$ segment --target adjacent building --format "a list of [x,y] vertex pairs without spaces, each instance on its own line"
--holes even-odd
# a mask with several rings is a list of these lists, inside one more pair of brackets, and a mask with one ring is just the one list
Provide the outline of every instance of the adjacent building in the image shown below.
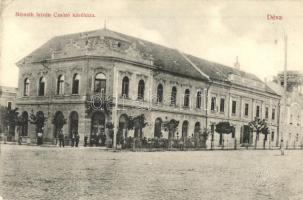
[[0,86],[0,105],[6,107],[11,108],[15,108],[15,103],[17,95],[17,88],[5,86]]
[[[82,143],[84,136],[90,137],[96,134],[103,134],[108,135],[107,121],[118,125],[118,131],[122,132],[124,137],[132,136],[134,131],[129,131],[127,127],[129,116],[144,115],[148,123],[143,132],[143,137],[168,137],[168,133],[163,128],[163,122],[174,119],[180,122],[174,137],[182,138],[191,137],[200,129],[209,128],[221,121],[228,121],[234,126],[236,131],[225,138],[226,145],[233,145],[235,141],[239,144],[252,142],[253,135],[249,129],[248,123],[256,117],[267,119],[270,131],[270,139],[266,145],[276,146],[279,139],[279,108],[280,96],[254,75],[237,69],[212,62],[166,47],[140,39],[106,29],[59,36],[51,39],[32,53],[17,63],[20,71],[19,76],[19,87],[17,105],[25,117],[31,112],[43,114],[48,119],[45,124],[43,136],[46,142],[55,142],[58,135],[58,127],[52,123],[56,118],[64,116],[66,123],[63,127],[64,134],[69,135],[74,131],[79,132]],[[119,109],[102,109],[95,103],[99,98],[106,102],[112,102]],[[36,139],[36,133],[33,124],[28,124],[28,130],[24,136],[30,138],[33,143]],[[215,145],[218,145],[219,135],[214,133]]]
[[280,73],[274,78],[273,82],[269,82],[268,86],[274,90],[274,91],[282,96],[280,107],[281,118],[280,119],[280,131],[283,138],[284,144],[286,148],[302,148],[303,146],[303,89],[302,91],[303,85],[303,74],[298,71],[287,71],[287,88],[285,92],[284,87],[284,73]]
[[[17,93],[17,88],[4,86],[0,86],[0,106],[3,107],[11,109],[13,109],[15,108],[15,104]],[[2,123],[3,121],[3,115],[0,115],[0,134],[2,138],[4,132],[6,131],[7,127],[3,127],[6,126]],[[10,131],[10,135],[14,136],[15,134],[14,128],[11,128]]]

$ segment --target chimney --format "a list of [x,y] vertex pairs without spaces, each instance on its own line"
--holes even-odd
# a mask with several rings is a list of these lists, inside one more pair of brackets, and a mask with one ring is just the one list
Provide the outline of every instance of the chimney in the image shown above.
[[240,63],[238,61],[238,55],[236,58],[236,62],[234,63],[234,67],[238,70],[240,70]]

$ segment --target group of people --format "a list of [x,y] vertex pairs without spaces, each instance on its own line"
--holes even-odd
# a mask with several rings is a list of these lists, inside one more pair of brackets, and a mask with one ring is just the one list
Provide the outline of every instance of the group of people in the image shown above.
[[[78,147],[79,144],[80,136],[78,133],[79,132],[73,131],[72,130],[71,137],[71,146],[74,147]],[[59,147],[64,147],[65,143],[64,145],[64,139],[65,139],[64,135],[63,130],[60,130],[58,135],[59,141]]]
[[95,134],[91,135],[90,140],[90,146],[95,146],[93,145],[98,146],[105,146],[106,139],[106,135],[104,134],[102,134],[98,133],[100,134]]

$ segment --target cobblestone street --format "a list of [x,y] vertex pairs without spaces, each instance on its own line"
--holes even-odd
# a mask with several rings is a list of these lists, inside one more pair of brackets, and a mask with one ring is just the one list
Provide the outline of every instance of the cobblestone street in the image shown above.
[[206,151],[172,152],[112,152],[94,148],[81,148],[77,149],[67,148],[18,146],[1,144],[0,183],[0,195],[5,199],[15,200],[22,199],[77,199],[81,200],[94,199],[110,199],[114,200],[127,199],[172,199],[176,200],[191,199],[237,199],[241,200],[248,199],[290,199],[303,199],[303,188],[301,187],[303,178],[303,151],[287,151],[283,158],[278,150],[263,150],[248,151],[244,150],[234,151]]

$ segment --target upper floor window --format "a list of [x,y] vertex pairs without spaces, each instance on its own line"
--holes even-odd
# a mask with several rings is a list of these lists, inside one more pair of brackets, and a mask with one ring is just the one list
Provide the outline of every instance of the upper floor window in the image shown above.
[[256,106],[256,117],[259,118],[260,116],[260,106]]
[[102,97],[105,95],[106,91],[106,78],[104,74],[103,73],[100,73],[96,74],[94,82],[94,92],[96,93],[100,93]]
[[220,100],[220,112],[223,113],[224,113],[225,107],[225,100],[226,99],[222,98]]
[[64,94],[64,77],[65,76],[61,75],[58,77],[57,84],[57,94],[60,95]]
[[171,105],[176,105],[177,92],[177,88],[174,86],[173,88],[172,86],[171,97]]
[[129,97],[129,78],[126,76],[125,76],[122,81],[122,97],[127,98]]
[[190,90],[188,89],[185,90],[184,99],[184,107],[189,107],[190,101]]
[[216,109],[216,97],[212,97],[211,100],[211,111],[215,111]]
[[244,114],[246,116],[248,116],[249,108],[249,104],[247,103],[245,103]]
[[7,108],[10,110],[12,107],[12,103],[13,102],[9,101],[7,103]]
[[275,120],[275,112],[276,112],[274,107],[272,110],[272,120]]
[[159,84],[157,88],[157,101],[158,103],[162,103],[163,101],[163,85],[161,84]]
[[196,104],[196,108],[199,108],[200,110],[202,103],[202,95],[201,91],[198,91],[197,94]]
[[72,94],[79,94],[80,82],[80,76],[79,74],[75,74],[73,78],[72,89]]
[[44,96],[45,94],[45,79],[46,78],[42,77],[39,79],[39,83],[38,96]]
[[24,85],[23,94],[25,96],[29,96],[29,92],[30,82],[28,78],[27,77],[24,81]]
[[144,100],[145,85],[145,84],[144,80],[141,79],[138,84],[138,99],[140,100]]
[[268,119],[269,115],[269,108],[267,106],[265,109],[265,119]]
[[232,114],[235,115],[236,114],[236,110],[237,102],[236,101],[232,101]]

